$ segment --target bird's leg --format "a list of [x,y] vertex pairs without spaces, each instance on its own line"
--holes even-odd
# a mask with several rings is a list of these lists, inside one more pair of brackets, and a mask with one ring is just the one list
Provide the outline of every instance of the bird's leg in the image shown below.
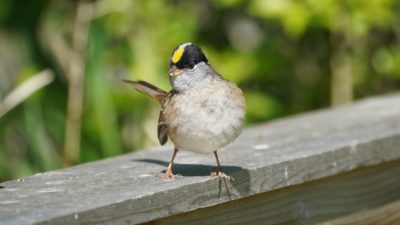
[[175,178],[175,174],[174,176],[172,169],[173,163],[175,159],[176,155],[178,151],[178,149],[176,148],[174,148],[174,152],[172,157],[165,171],[165,177],[162,178],[171,179]]
[[216,157],[217,167],[216,166],[215,171],[210,175],[215,176],[217,176],[221,178],[226,178],[228,180],[232,180],[232,181],[234,180],[233,177],[229,176],[224,173],[223,172],[222,167],[221,167],[217,152],[218,151],[214,151],[215,159]]

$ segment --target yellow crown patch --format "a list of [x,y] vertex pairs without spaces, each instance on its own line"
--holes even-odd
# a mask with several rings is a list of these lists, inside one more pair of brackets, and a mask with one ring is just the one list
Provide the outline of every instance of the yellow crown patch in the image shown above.
[[172,56],[172,61],[174,64],[178,62],[179,62],[182,57],[184,50],[184,48],[179,48],[176,50],[175,51]]

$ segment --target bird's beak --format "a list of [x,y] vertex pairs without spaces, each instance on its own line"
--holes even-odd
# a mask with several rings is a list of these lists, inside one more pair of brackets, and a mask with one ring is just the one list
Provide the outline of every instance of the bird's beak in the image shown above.
[[169,75],[169,76],[173,77],[178,76],[183,72],[180,68],[179,70],[175,65],[171,67],[168,73]]

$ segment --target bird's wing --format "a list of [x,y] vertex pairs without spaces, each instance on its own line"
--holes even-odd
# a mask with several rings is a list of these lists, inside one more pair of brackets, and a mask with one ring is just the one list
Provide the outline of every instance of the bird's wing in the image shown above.
[[158,125],[157,134],[158,132],[158,138],[161,145],[163,145],[167,142],[168,138],[168,127],[164,120],[164,107],[173,97],[175,93],[175,91],[173,90],[169,92],[162,103],[162,107],[160,111]]
[[168,99],[168,96],[173,93],[172,92],[168,93],[158,88],[153,85],[143,81],[138,81],[122,80],[125,82],[131,85],[137,90],[156,99],[162,106],[159,116],[158,127],[157,129],[158,137],[160,144],[163,145],[167,142],[168,138],[168,128],[164,121],[163,114],[163,106]]
[[161,89],[160,89],[153,85],[144,81],[140,81],[122,80],[125,82],[131,85],[137,90],[156,99],[161,105],[168,94],[167,92]]
[[158,124],[157,131],[159,142],[162,146],[163,145],[167,142],[168,138],[168,128],[164,121],[163,116],[163,110],[161,110],[159,115],[159,119]]

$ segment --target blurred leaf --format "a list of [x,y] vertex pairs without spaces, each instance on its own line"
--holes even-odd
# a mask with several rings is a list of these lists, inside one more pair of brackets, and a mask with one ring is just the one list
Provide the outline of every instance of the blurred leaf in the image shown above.
[[385,48],[381,48],[374,54],[373,61],[374,68],[379,72],[389,77],[391,77],[396,79],[400,79],[400,49],[396,48],[390,49]]
[[239,83],[249,79],[256,71],[257,67],[253,57],[251,55],[238,53],[238,52],[229,51],[223,52],[215,52],[208,48],[204,48],[204,51],[207,53],[210,63],[218,73],[222,75],[226,79],[230,80],[236,83]]
[[282,113],[282,107],[280,103],[273,97],[260,92],[248,91],[245,93],[247,113],[247,121],[251,123],[268,120],[269,119],[274,118],[278,116]]
[[87,88],[87,100],[89,109],[83,118],[93,117],[91,121],[96,128],[93,132],[96,132],[98,138],[101,144],[103,156],[111,156],[119,154],[123,152],[116,118],[117,118],[113,102],[112,95],[106,72],[104,52],[106,42],[105,41],[106,37],[102,26],[101,19],[92,23],[89,39],[89,44],[88,61],[86,74]]
[[232,7],[240,5],[243,1],[244,0],[213,0],[213,3],[218,6],[225,7]]
[[0,21],[4,21],[9,15],[10,11],[10,8],[12,4],[11,3],[12,0],[4,0],[0,1]]

